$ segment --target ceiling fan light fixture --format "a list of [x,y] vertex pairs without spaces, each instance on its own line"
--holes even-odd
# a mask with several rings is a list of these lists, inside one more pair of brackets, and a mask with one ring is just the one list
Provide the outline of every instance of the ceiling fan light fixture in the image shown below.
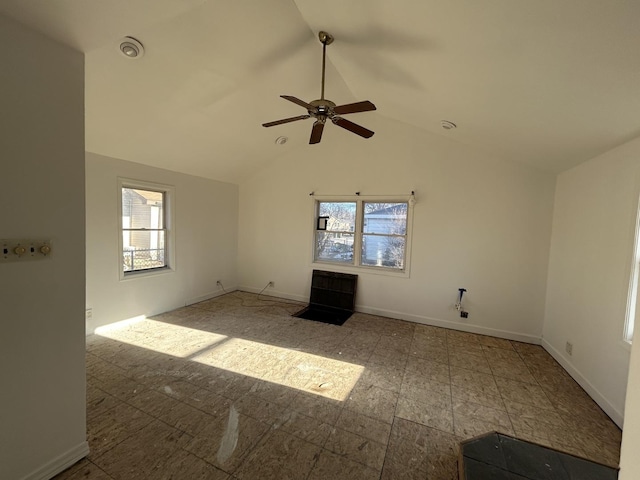
[[132,59],[138,59],[144,56],[144,48],[142,44],[136,39],[132,37],[125,37],[120,40],[118,48],[121,53],[126,57]]

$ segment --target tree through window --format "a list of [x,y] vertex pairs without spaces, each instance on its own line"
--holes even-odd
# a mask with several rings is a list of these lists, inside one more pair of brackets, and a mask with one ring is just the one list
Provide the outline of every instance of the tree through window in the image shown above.
[[328,217],[325,230],[317,230],[316,237],[316,260],[339,262],[340,263],[353,263],[354,245],[354,236],[356,224],[356,202],[319,202],[318,213],[318,217]]

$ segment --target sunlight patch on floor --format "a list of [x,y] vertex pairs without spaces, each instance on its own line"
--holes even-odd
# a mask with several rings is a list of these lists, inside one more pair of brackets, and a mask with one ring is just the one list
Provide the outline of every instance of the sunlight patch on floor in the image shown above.
[[191,358],[200,363],[227,370],[244,375],[251,376],[262,380],[313,393],[337,400],[345,400],[355,385],[364,370],[362,366],[300,351],[238,338],[230,338],[226,343],[208,349]]
[[103,337],[177,357],[186,358],[226,340],[227,336],[147,319],[144,315],[97,328],[95,333]]
[[346,399],[364,371],[363,366],[312,354],[302,351],[239,338],[231,337],[210,332],[152,320],[141,316],[96,329],[96,335],[173,356],[187,359],[206,365],[288,387],[316,394],[328,398],[342,401]]

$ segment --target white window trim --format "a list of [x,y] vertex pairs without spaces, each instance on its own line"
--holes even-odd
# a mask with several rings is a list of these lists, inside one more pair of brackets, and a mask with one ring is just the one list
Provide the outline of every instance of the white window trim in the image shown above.
[[[121,177],[117,177],[118,232],[118,243],[117,262],[120,281],[125,281],[174,272],[176,270],[175,253],[175,223],[174,219],[175,191],[175,187],[168,185]],[[163,207],[164,211],[166,226],[165,245],[166,251],[165,256],[166,266],[160,268],[125,272],[122,267],[123,237],[122,214],[122,188],[131,188],[155,191],[164,192],[164,203]]]
[[632,343],[635,327],[640,309],[640,296],[638,290],[640,287],[640,222],[640,200],[636,208],[636,219],[634,227],[633,248],[633,252],[630,273],[629,288],[627,298],[623,336],[622,341],[630,346]]
[[631,267],[631,273],[624,326],[623,341],[631,346],[634,333],[636,320],[640,311],[640,296],[638,293],[640,269],[640,263],[637,258],[638,253],[638,249],[637,232],[634,248],[634,261]]
[[[402,197],[372,196],[328,196],[314,195],[311,202],[312,214],[311,268],[329,268],[333,271],[345,273],[361,273],[406,278],[410,278],[412,233],[413,229],[413,212],[415,203],[410,196]],[[316,236],[318,212],[317,208],[318,202],[356,202],[356,212],[363,212],[362,203],[407,203],[407,224],[404,266],[403,270],[386,267],[363,265],[356,263],[356,256],[359,255],[357,248],[360,248],[362,231],[363,214],[356,213],[356,222],[354,234],[354,264],[325,261],[316,259]]]

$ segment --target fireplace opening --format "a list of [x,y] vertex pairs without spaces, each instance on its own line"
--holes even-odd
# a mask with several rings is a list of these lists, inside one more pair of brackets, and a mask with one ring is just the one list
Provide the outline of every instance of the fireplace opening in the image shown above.
[[337,325],[341,325],[354,313],[357,282],[358,275],[318,270],[313,270],[309,305],[293,315],[295,317]]

